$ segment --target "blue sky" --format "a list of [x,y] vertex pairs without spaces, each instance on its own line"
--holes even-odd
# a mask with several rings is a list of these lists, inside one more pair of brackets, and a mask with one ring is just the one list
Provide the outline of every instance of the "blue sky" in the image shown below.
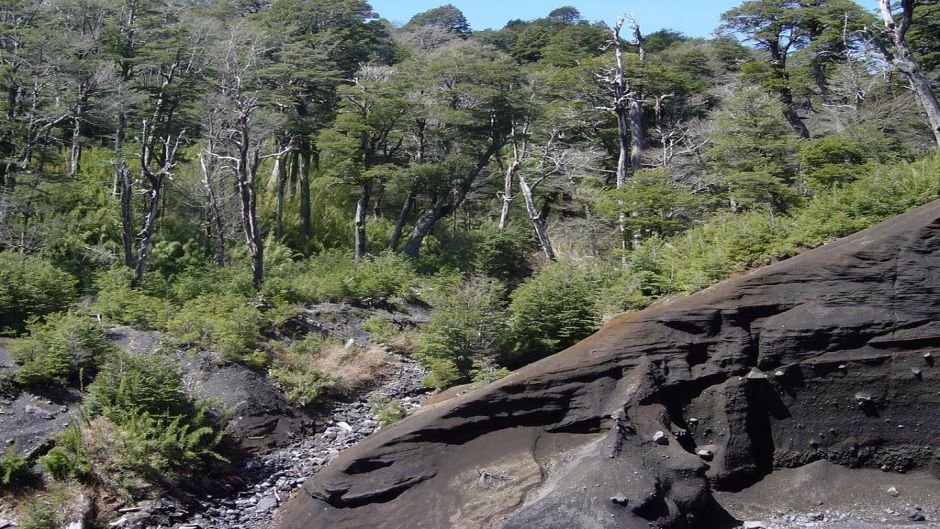
[[719,24],[720,14],[730,8],[740,4],[743,0],[636,0],[630,1],[600,0],[369,0],[374,10],[381,16],[393,22],[405,23],[415,14],[450,2],[462,11],[474,30],[503,27],[507,21],[514,19],[528,20],[543,17],[558,6],[571,5],[579,10],[583,18],[592,21],[605,21],[610,25],[620,13],[629,12],[634,14],[645,32],[652,32],[662,28],[670,28],[691,36],[708,36]]

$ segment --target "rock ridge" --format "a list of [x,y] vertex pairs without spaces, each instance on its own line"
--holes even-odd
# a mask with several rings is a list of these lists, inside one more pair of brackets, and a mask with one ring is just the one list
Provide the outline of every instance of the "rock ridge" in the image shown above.
[[589,338],[563,352],[526,367],[489,386],[426,408],[408,419],[369,437],[308,480],[286,507],[280,527],[285,529],[348,528],[579,528],[716,527],[712,517],[722,515],[711,490],[740,490],[776,469],[825,460],[845,466],[900,471],[927,468],[939,473],[940,385],[932,359],[940,342],[940,209],[939,200],[858,233],[685,297],[664,301],[642,311],[618,316]]

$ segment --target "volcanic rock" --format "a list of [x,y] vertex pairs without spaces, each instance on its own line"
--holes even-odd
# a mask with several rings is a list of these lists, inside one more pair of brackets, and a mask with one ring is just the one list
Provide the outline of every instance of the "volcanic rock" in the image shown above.
[[[717,503],[712,490],[740,490],[779,468],[798,467],[819,459],[851,467],[882,467],[900,472],[927,467],[938,459],[937,426],[940,422],[940,389],[933,366],[924,367],[924,354],[940,345],[940,203],[934,202],[867,230],[683,298],[671,300],[614,319],[594,335],[563,352],[526,367],[493,384],[435,404],[361,442],[308,480],[288,504],[279,524],[283,529],[356,528],[538,528],[542,529],[688,527],[707,517]],[[654,432],[690,431],[682,442],[649,446]],[[755,368],[763,372],[784,371],[785,378],[746,378]],[[705,445],[715,456],[706,464],[695,452]],[[631,499],[629,510],[608,500],[619,496]],[[871,397],[863,407],[856,403],[860,391]],[[910,376],[911,367],[922,367],[922,380]]]

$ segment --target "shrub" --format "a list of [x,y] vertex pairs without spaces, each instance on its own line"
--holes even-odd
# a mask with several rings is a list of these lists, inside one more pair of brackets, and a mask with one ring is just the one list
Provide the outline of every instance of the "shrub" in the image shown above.
[[260,329],[264,321],[262,313],[245,298],[236,295],[220,294],[204,294],[184,304],[178,314],[167,323],[167,330],[179,344],[217,352],[224,360],[237,361],[246,361],[257,348],[260,338]]
[[473,384],[479,386],[488,384],[507,376],[510,372],[507,368],[499,366],[492,361],[487,359],[474,360],[470,373],[470,378]]
[[[114,349],[100,325],[90,317],[74,313],[62,313],[48,316],[44,322],[34,322],[29,325],[30,337],[16,339],[9,348],[11,355],[21,367],[13,378],[17,383],[25,385],[38,385],[53,381],[61,383],[68,383],[70,378],[97,367],[107,354]],[[73,379],[76,383],[82,381]]]
[[114,438],[117,460],[121,468],[132,471],[149,480],[156,481],[170,479],[181,474],[192,475],[204,468],[209,460],[226,460],[216,450],[223,434],[222,428],[208,417],[206,404],[201,403],[191,416],[178,416],[168,420],[142,411],[125,417],[118,427],[119,434]]
[[174,417],[188,413],[191,403],[182,386],[182,373],[177,363],[172,359],[161,353],[136,354],[120,351],[109,359],[102,367],[98,375],[88,389],[88,393],[85,399],[85,408],[92,415],[102,415],[120,424],[127,418],[144,413],[157,417]]
[[[481,276],[472,276],[466,280],[459,276],[441,276],[433,287],[425,291],[424,295],[433,308],[430,319],[421,329],[421,344],[418,348],[418,355],[429,368],[437,369],[440,376],[434,374],[435,386],[466,378],[474,360],[482,358],[493,358],[502,351],[507,336],[506,313],[503,307],[503,286],[495,280]],[[438,361],[442,359],[449,361],[458,374],[456,379],[451,376],[450,367]]]
[[391,252],[385,252],[372,259],[363,261],[356,267],[354,275],[346,290],[347,295],[354,298],[381,298],[408,297],[410,289],[414,286],[417,276],[411,261],[399,254]]
[[26,459],[17,455],[14,446],[7,447],[4,457],[0,459],[0,485],[7,487],[13,486],[21,483],[28,473],[30,465]]
[[509,318],[516,344],[512,358],[514,362],[527,363],[566,348],[595,331],[599,327],[600,315],[596,305],[601,285],[599,274],[588,267],[568,262],[556,262],[550,264],[528,279],[513,292],[509,312]]
[[44,455],[39,458],[39,462],[52,477],[58,480],[74,479],[84,480],[93,474],[93,466],[86,453],[82,441],[81,431],[76,424],[72,424],[62,433],[55,438],[55,446]]
[[281,265],[267,277],[263,290],[266,297],[291,302],[303,302],[312,303],[331,300],[407,298],[416,281],[417,276],[413,264],[407,259],[398,254],[387,252],[355,265],[350,254],[331,249],[304,261]]
[[106,319],[113,322],[130,325],[136,328],[151,329],[164,329],[167,322],[175,313],[178,308],[168,300],[151,295],[141,289],[130,289],[130,272],[124,269],[114,269],[100,276],[98,282],[99,291],[92,309],[98,312]]
[[428,373],[422,380],[422,384],[427,388],[436,390],[443,389],[454,385],[461,380],[463,376],[455,363],[451,360],[446,358],[430,357],[424,357],[421,362],[428,369]]
[[56,268],[47,261],[41,258],[10,251],[0,251],[0,334],[17,334],[23,332],[26,327],[26,323],[31,317],[42,316],[66,309],[76,298],[76,280],[71,275]]
[[397,333],[398,329],[388,319],[378,316],[371,316],[362,322],[362,329],[369,333],[370,338],[373,342],[380,343],[388,343],[393,336]]
[[268,373],[274,384],[285,393],[288,399],[300,406],[306,406],[319,400],[325,391],[329,389],[337,383],[336,379],[319,369],[315,362],[314,355],[308,352],[289,352],[275,357],[274,362]]
[[[114,356],[103,366],[99,375],[89,387],[85,403],[90,418],[77,438],[67,436],[59,446],[62,450],[50,463],[64,473],[71,459],[81,471],[83,454],[92,454],[94,472],[98,475],[110,468],[131,472],[153,482],[169,479],[178,475],[198,472],[211,459],[222,459],[216,450],[223,434],[223,421],[210,416],[208,402],[195,400],[183,391],[182,374],[177,364],[171,359],[157,352],[143,355],[121,352]],[[84,446],[80,449],[76,446],[80,441]]]
[[391,424],[400,420],[406,416],[406,409],[400,400],[396,399],[392,399],[386,396],[376,395],[370,398],[370,414],[376,418],[383,426]]

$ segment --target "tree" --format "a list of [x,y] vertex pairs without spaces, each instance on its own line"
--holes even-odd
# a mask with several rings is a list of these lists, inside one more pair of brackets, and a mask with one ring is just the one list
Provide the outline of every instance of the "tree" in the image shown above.
[[778,95],[784,117],[798,135],[805,138],[809,137],[809,131],[799,114],[794,102],[790,76],[787,70],[787,59],[790,53],[808,42],[807,32],[804,24],[805,20],[800,2],[796,0],[749,0],[741,5],[722,14],[723,30],[744,35],[745,39],[755,42],[757,46],[768,54],[769,61],[766,72],[759,74],[764,86]]
[[343,183],[356,186],[358,193],[354,218],[354,258],[357,263],[364,257],[366,249],[366,217],[375,184],[396,171],[396,167],[392,164],[398,160],[405,139],[401,129],[407,116],[408,104],[401,96],[403,86],[398,77],[398,73],[391,67],[365,65],[360,69],[352,86],[343,87],[338,91],[342,100],[340,111],[332,127],[321,134],[318,143],[324,151],[324,164],[330,166],[327,172]]
[[[623,44],[620,33],[627,17],[620,16],[612,29],[608,46],[613,47],[615,58],[615,66],[598,74],[599,81],[608,86],[612,97],[612,103],[607,109],[613,112],[617,119],[619,152],[616,173],[616,189],[620,189],[627,180],[627,167],[628,149],[630,162],[634,173],[641,169],[641,152],[644,144],[642,114],[642,94],[638,87],[630,84],[624,66]],[[645,60],[645,52],[642,35],[638,23],[630,17],[638,58],[641,63]],[[624,219],[621,217],[619,224],[622,237],[622,247],[625,252],[628,246]]]
[[[264,56],[264,40],[257,30],[241,22],[228,29],[224,40],[216,51],[218,76],[214,84],[226,107],[228,121],[218,129],[220,137],[211,142],[223,149],[223,153],[206,151],[209,155],[225,162],[233,177],[239,200],[242,229],[246,246],[249,253],[253,288],[260,290],[264,275],[264,247],[261,229],[257,213],[257,197],[256,182],[257,168],[262,157],[260,153],[265,134],[259,134],[256,113],[260,106],[257,90],[258,84],[257,73],[263,64]],[[282,153],[272,153],[265,157],[276,157]]]
[[451,173],[427,186],[430,204],[416,219],[403,247],[404,254],[410,257],[417,257],[423,241],[439,219],[456,211],[497,152],[503,147],[508,130],[512,108],[511,89],[519,84],[518,71],[508,57],[473,44],[465,44],[443,51],[429,62],[422,81],[433,87],[430,109],[437,124],[437,141],[441,147],[439,163],[449,166]]
[[940,148],[940,105],[933,91],[929,81],[924,74],[906,40],[906,35],[912,24],[914,12],[917,3],[913,0],[900,0],[900,20],[896,21],[889,0],[879,0],[879,7],[884,21],[885,27],[892,41],[893,47],[888,55],[892,63],[908,78],[924,109],[928,122],[937,144]]
[[747,89],[734,96],[725,109],[717,117],[717,126],[711,136],[711,145],[706,154],[713,170],[717,172],[732,211],[766,208],[773,214],[783,211],[791,204],[795,195],[788,185],[794,174],[793,157],[796,138],[786,122],[781,118],[780,104],[756,89]]
[[414,15],[405,26],[405,29],[409,29],[418,28],[424,26],[433,26],[444,29],[463,36],[470,35],[470,27],[463,13],[456,7],[452,4],[447,4],[442,6]]
[[552,10],[548,15],[548,19],[559,21],[568,24],[574,24],[581,20],[581,16],[579,10],[572,6],[564,6]]

